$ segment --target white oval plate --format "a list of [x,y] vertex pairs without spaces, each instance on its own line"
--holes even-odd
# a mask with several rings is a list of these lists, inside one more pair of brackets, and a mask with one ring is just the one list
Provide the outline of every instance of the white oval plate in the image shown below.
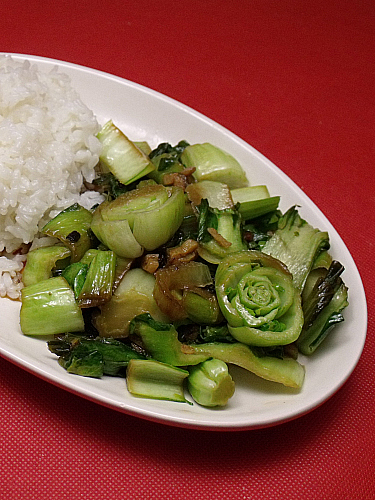
[[244,166],[251,184],[267,184],[271,195],[281,195],[281,209],[285,210],[295,204],[300,205],[300,214],[314,226],[329,231],[332,255],[343,263],[346,269],[343,278],[349,289],[350,306],[345,310],[345,322],[337,326],[318,351],[310,358],[299,357],[306,368],[306,376],[303,388],[300,393],[277,384],[265,381],[237,367],[230,368],[236,383],[236,393],[225,408],[211,410],[198,405],[142,399],[131,396],[127,391],[124,379],[107,377],[99,380],[68,374],[57,362],[57,358],[48,351],[45,340],[22,336],[19,325],[19,303],[6,299],[0,299],[0,352],[2,356],[38,376],[65,389],[108,407],[149,420],[161,422],[176,426],[214,430],[234,430],[260,428],[284,422],[305,414],[323,403],[341,387],[353,371],[363,350],[367,327],[367,308],[363,286],[355,264],[348,250],[333,227],[322,213],[294,182],[261,154],[225,128],[186,106],[154,91],[134,83],[106,73],[72,64],[40,57],[12,54],[18,60],[28,59],[47,72],[55,65],[70,76],[83,101],[93,110],[102,125],[111,118],[132,140],[148,140],[152,148],[161,142],[169,142],[174,144],[183,138],[189,142],[210,142],[228,151]]

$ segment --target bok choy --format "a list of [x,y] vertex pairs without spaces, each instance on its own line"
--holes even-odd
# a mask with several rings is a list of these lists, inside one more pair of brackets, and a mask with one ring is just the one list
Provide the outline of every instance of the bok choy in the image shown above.
[[183,190],[177,187],[167,187],[156,184],[135,189],[121,195],[112,201],[106,201],[97,207],[93,215],[91,229],[102,243],[121,257],[130,258],[136,258],[141,256],[145,250],[153,250],[166,243],[178,229],[182,222],[184,215],[185,199]]
[[225,405],[234,394],[235,382],[230,375],[231,365],[236,365],[266,380],[299,390],[304,383],[305,369],[298,356],[313,354],[334,327],[344,320],[343,311],[348,304],[348,290],[342,278],[343,265],[331,257],[328,233],[312,226],[301,217],[295,205],[283,214],[279,208],[280,196],[271,194],[265,184],[250,186],[242,167],[232,155],[209,143],[193,144],[182,141],[173,146],[165,141],[152,150],[148,143],[133,142],[109,120],[98,134],[102,149],[96,180],[86,188],[99,190],[106,200],[89,210],[76,203],[62,211],[42,228],[42,233],[55,238],[55,244],[29,252],[24,270],[20,324],[24,335],[59,336],[48,341],[49,351],[59,358],[60,365],[70,373],[90,377],[116,376],[125,377],[129,393],[135,396],[189,403],[186,390],[197,404],[209,407]]

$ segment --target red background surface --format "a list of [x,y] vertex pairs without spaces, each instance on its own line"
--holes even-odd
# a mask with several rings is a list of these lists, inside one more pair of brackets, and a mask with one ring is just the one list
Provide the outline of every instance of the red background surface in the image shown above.
[[259,150],[285,172],[306,192],[335,226],[358,264],[368,298],[369,325],[365,350],[352,376],[337,394],[313,412],[294,421],[268,429],[227,433],[186,430],[148,422],[122,414],[77,397],[30,374],[0,358],[0,499],[167,499],[198,498],[203,500],[230,499],[375,499],[374,351],[375,347],[373,274],[374,270],[374,93],[375,5],[373,1],[317,0],[240,0],[88,1],[14,1],[5,3],[0,30],[0,50],[56,58],[103,70],[155,89],[188,105],[225,126]]

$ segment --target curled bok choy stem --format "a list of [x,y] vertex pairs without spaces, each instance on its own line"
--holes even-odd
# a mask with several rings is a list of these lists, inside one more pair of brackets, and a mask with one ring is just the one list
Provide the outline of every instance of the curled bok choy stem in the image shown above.
[[99,240],[121,257],[128,258],[136,258],[142,255],[145,249],[151,251],[166,243],[173,235],[181,224],[184,216],[185,199],[183,190],[177,187],[165,187],[161,185],[147,185],[123,194],[111,202],[104,202],[98,206],[94,213],[91,228]]
[[293,284],[292,277],[284,265],[276,259],[260,252],[251,250],[230,255],[219,264],[215,276],[216,292],[220,307],[228,323],[228,327],[232,336],[242,343],[257,346],[267,346],[286,345],[297,340],[303,325],[303,318],[300,294]]
[[225,406],[233,395],[235,390],[235,384],[228,370],[227,364],[220,360],[212,358],[200,364],[189,368],[188,385],[188,389],[194,400],[201,405],[210,407],[215,406]]

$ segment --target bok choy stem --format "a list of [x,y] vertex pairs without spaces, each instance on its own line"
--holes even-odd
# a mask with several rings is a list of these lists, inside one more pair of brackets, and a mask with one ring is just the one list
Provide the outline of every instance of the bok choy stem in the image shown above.
[[23,288],[21,292],[22,296],[22,304],[20,314],[20,323],[22,332],[26,335],[51,335],[72,332],[80,332],[84,331],[84,321],[82,313],[75,299],[74,293],[64,278],[60,276],[59,277],[51,278]]
[[248,186],[248,181],[245,172],[237,160],[232,155],[209,143],[189,145],[185,148],[180,158],[181,162],[187,167],[195,167],[195,171],[193,175],[197,181],[206,180],[210,180],[220,182],[227,184],[230,189]]
[[27,259],[23,274],[23,283],[25,287],[52,277],[52,271],[58,261],[64,261],[65,259],[69,260],[71,253],[69,249],[64,246],[55,245],[55,246],[42,247],[34,249],[27,254]]
[[180,402],[187,402],[184,393],[184,380],[188,377],[189,372],[183,369],[153,360],[138,360],[134,359],[129,362],[127,370],[126,380],[128,391],[133,395],[147,398]]
[[155,169],[154,166],[146,154],[131,141],[128,138],[110,119],[102,128],[97,135],[97,136],[102,145],[102,151],[100,155],[100,159],[113,174],[122,184],[127,185],[144,176]]

